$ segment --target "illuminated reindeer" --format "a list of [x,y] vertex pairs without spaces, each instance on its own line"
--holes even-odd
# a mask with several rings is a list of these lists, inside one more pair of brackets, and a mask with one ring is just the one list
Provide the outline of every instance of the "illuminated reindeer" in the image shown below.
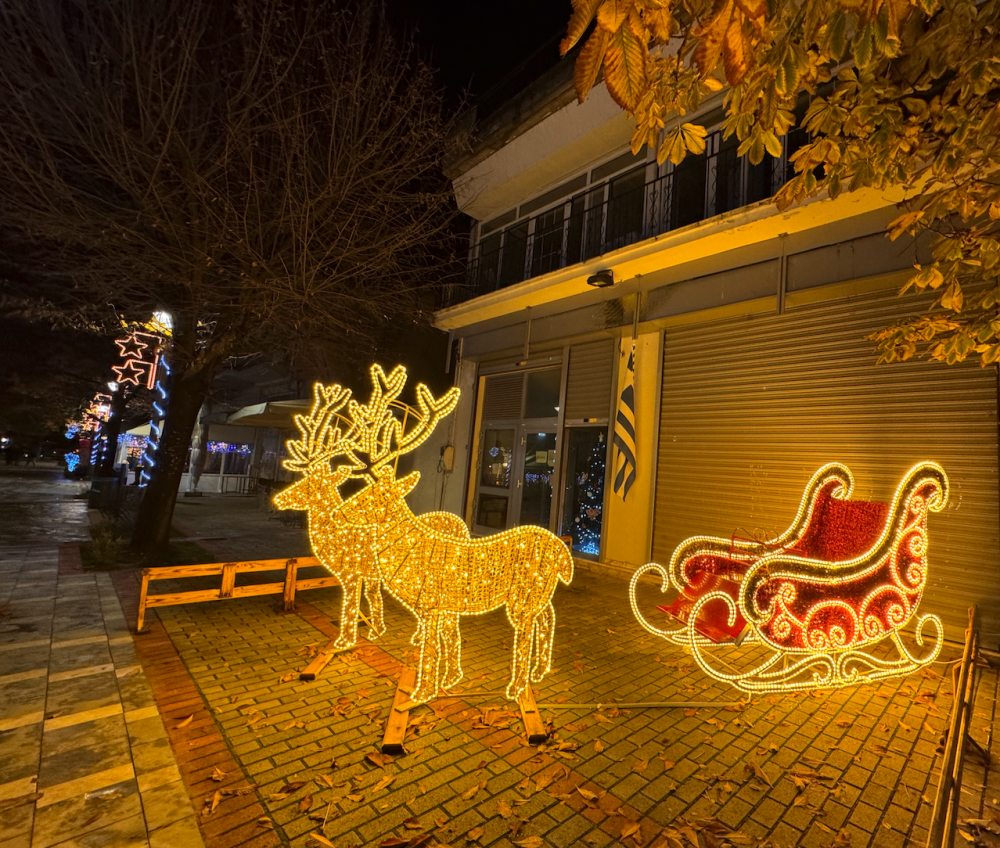
[[[303,473],[305,477],[275,495],[274,502],[278,509],[307,510],[310,542],[316,557],[341,582],[343,593],[339,635],[333,646],[337,650],[351,649],[357,642],[362,589],[368,602],[371,617],[369,638],[376,640],[385,630],[379,574],[374,564],[374,545],[378,528],[353,526],[344,519],[341,511],[345,504],[339,489],[350,478],[362,478],[371,483],[375,480],[362,457],[372,449],[370,421],[374,415],[385,427],[394,407],[403,407],[404,418],[416,413],[396,401],[406,379],[405,369],[397,368],[387,377],[379,366],[372,366],[373,392],[371,401],[364,406],[351,399],[351,391],[338,385],[314,385],[314,404],[309,415],[296,415],[295,420],[302,439],[288,441],[289,458],[282,463],[289,470]],[[453,390],[436,401],[422,384],[417,391],[423,417],[423,430],[408,434],[414,439],[430,432],[441,418],[453,409],[458,399],[458,389]],[[468,529],[457,517],[442,512],[430,520],[445,531],[468,535]],[[343,462],[334,469],[330,461]],[[346,406],[350,417],[342,413]]]
[[[399,457],[417,448],[458,401],[457,388],[436,400],[424,384],[417,387],[418,410],[397,401],[407,377],[401,366],[386,376],[379,366],[372,366],[373,394],[369,404],[357,404],[340,386],[317,387],[312,415],[297,421],[304,439],[289,445],[293,458],[285,467],[306,471],[306,478],[278,495],[278,506],[309,510],[310,535],[317,557],[340,577],[345,589],[342,628],[353,627],[352,633],[341,636],[344,645],[355,638],[362,583],[381,630],[380,583],[417,617],[418,628],[413,641],[421,648],[416,687],[410,698],[416,704],[431,700],[442,686],[449,687],[461,680],[459,616],[485,613],[504,606],[515,633],[511,676],[506,697],[517,700],[531,680],[538,681],[550,669],[556,617],[550,600],[558,582],[570,583],[574,566],[566,546],[555,536],[541,527],[521,527],[485,539],[472,540],[458,516],[438,512],[416,517],[404,500],[419,480],[417,471],[397,481],[394,470]],[[370,480],[366,487],[345,500],[336,489],[350,478]],[[344,462],[331,471],[331,460]],[[339,412],[347,403],[348,417]]]
[[558,581],[569,584],[573,576],[573,561],[565,544],[545,528],[526,525],[482,539],[465,539],[450,535],[410,512],[404,498],[420,479],[416,471],[397,481],[388,468],[378,473],[379,481],[344,504],[343,515],[359,529],[377,526],[377,564],[384,586],[419,619],[416,637],[420,652],[416,687],[409,700],[421,704],[435,697],[439,689],[452,687],[462,678],[459,616],[483,614],[503,606],[514,631],[511,678],[505,690],[508,699],[518,700],[530,681],[539,681],[551,668],[556,615],[551,600]]

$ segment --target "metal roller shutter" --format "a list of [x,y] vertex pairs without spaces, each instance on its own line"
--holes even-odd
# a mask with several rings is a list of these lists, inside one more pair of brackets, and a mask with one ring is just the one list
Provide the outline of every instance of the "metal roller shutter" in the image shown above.
[[483,420],[508,419],[516,419],[521,417],[522,408],[524,373],[491,375],[487,377],[483,407]]
[[570,421],[593,418],[608,419],[612,387],[612,378],[614,362],[614,339],[607,339],[595,342],[573,346],[570,351],[567,381],[565,420]]
[[877,366],[867,334],[913,312],[914,298],[899,299],[893,291],[810,305],[779,315],[752,316],[666,330],[653,549],[655,560],[666,563],[676,545],[689,536],[782,531],[791,523],[807,480],[820,465],[835,460],[848,464],[856,479],[855,498],[889,501],[903,474],[919,460],[935,460],[945,468],[952,484],[947,509],[930,517],[930,575],[922,609],[942,616],[948,639],[961,640],[970,603],[979,603],[984,645],[995,648],[1000,640],[1000,557],[998,501],[997,370],[970,362],[955,366],[920,361]]

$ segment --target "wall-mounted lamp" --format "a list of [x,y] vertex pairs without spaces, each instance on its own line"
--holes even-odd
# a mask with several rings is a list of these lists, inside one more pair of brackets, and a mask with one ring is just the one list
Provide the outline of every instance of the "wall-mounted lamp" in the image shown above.
[[586,280],[587,284],[596,288],[601,288],[610,287],[615,284],[614,275],[612,270],[602,270],[591,276]]

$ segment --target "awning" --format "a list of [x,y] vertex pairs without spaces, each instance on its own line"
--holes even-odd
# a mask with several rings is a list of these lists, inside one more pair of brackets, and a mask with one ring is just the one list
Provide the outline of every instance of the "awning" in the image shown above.
[[243,426],[268,427],[276,429],[291,429],[295,427],[293,416],[302,413],[307,413],[312,405],[312,398],[285,400],[267,402],[244,407],[229,415],[226,423]]

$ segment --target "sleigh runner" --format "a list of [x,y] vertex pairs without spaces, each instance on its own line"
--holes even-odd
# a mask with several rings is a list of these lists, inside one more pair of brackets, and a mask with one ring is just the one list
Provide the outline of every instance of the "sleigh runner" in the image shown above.
[[[809,481],[793,524],[781,536],[764,541],[693,536],[677,547],[667,567],[652,562],[635,571],[629,589],[633,612],[645,630],[689,649],[701,668],[712,677],[751,692],[837,687],[909,673],[935,660],[944,640],[939,618],[928,614],[915,618],[916,651],[911,651],[902,641],[901,630],[913,621],[927,581],[928,513],[942,511],[948,500],[948,479],[942,467],[926,461],[912,468],[902,479],[891,504],[849,499],[855,483],[848,468],[836,462],[822,467]],[[656,572],[662,578],[661,592],[672,586],[680,594],[672,604],[660,608],[678,621],[678,628],[658,628],[643,617],[636,600],[637,583],[646,574]],[[896,656],[881,656],[871,652],[883,645],[894,647]]]

